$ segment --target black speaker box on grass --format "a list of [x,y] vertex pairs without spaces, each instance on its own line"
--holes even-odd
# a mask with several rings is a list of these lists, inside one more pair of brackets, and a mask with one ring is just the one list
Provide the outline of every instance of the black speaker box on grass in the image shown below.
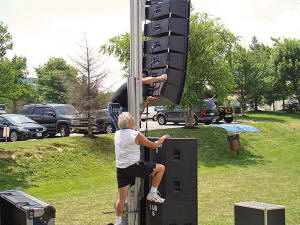
[[0,225],[55,225],[55,213],[56,211],[54,207],[35,198],[17,189],[12,190],[4,191],[0,191]]
[[172,201],[166,200],[166,202],[162,204],[155,203],[147,201],[146,214],[146,224],[149,225],[198,225],[198,214],[197,201]]
[[165,173],[161,182],[158,189],[163,197],[170,201],[174,200],[181,201],[193,201],[197,200],[197,139],[174,139],[166,140],[162,147],[156,150],[149,151],[149,162],[159,163],[165,165]]
[[234,206],[234,217],[235,225],[285,225],[285,206],[270,204],[257,202],[251,201],[253,202],[245,202],[235,203]]
[[[165,203],[159,204],[147,201],[146,198],[151,186],[152,178],[146,179],[143,188],[140,204],[147,207],[144,209],[140,210],[140,218],[144,217],[140,220],[144,222],[145,217],[147,219],[145,224],[150,225],[197,225],[198,212],[197,191],[197,139],[172,138],[165,141],[160,148],[154,149],[150,149],[146,147],[141,148],[141,158],[144,160],[165,165],[165,173],[160,184],[158,189],[162,197],[166,199]],[[158,140],[158,138],[148,138],[152,141]]]

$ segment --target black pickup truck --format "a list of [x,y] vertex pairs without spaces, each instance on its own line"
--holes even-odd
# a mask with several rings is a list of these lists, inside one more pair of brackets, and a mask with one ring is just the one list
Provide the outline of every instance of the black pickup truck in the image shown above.
[[[164,109],[158,112],[157,115],[157,120],[160,125],[164,125],[168,122],[172,122],[175,124],[181,123],[185,122],[184,114],[186,111],[180,108],[176,108],[178,109],[170,110]],[[194,126],[198,124],[199,123],[203,123],[207,125],[217,121],[219,118],[219,116],[214,114],[214,112],[210,110],[205,110],[197,109],[198,108],[194,109]]]
[[88,126],[88,120],[87,116],[81,115],[72,105],[64,104],[31,104],[23,106],[19,113],[29,117],[38,123],[46,127],[47,128],[47,132],[50,136],[54,136],[59,132],[63,138],[70,135],[70,133],[82,133],[87,132]]

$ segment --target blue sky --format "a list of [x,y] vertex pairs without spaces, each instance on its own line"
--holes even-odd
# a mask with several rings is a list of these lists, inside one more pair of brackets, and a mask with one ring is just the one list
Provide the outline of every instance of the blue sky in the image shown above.
[[[26,56],[28,61],[28,69],[31,75],[34,75],[34,68],[44,63],[51,57],[62,57],[69,61],[69,56],[76,55],[76,48],[82,37],[83,32],[87,33],[89,41],[97,48],[102,44],[106,43],[109,38],[122,33],[129,31],[130,27],[129,5],[130,0],[45,0],[1,0],[0,7],[0,21],[7,25],[13,37],[14,45],[14,50],[9,55],[16,54]],[[241,37],[241,42],[244,47],[248,46],[253,36],[256,35],[259,41],[269,45],[273,44],[269,37],[287,37],[300,39],[300,0],[191,0],[197,11],[206,13],[220,18],[222,23],[235,34]],[[106,86],[113,90],[117,89],[119,85],[123,82],[120,71],[121,65],[112,57],[107,60],[107,65],[109,72]]]

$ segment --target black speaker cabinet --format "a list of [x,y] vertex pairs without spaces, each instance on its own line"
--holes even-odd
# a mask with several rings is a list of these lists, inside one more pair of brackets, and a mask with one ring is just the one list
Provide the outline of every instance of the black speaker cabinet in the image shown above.
[[166,68],[167,66],[175,69],[182,70],[182,71],[186,70],[186,66],[187,66],[186,62],[187,58],[185,54],[175,53],[159,53],[161,54],[150,55],[143,58],[143,68],[152,70],[153,69]]
[[[179,104],[183,91],[183,87],[179,87],[167,82],[159,82],[161,83],[156,83],[152,85],[153,89],[152,95],[155,96],[160,96],[160,97],[157,101],[161,100],[163,98],[164,98],[163,100],[167,100],[168,104]],[[161,105],[164,105],[162,102]]]
[[12,190],[4,191],[0,191],[0,225],[55,225],[55,211],[56,211],[54,207],[39,200],[17,189]]
[[149,162],[159,163],[165,165],[165,173],[161,182],[158,189],[160,192],[163,198],[165,198],[169,201],[173,200],[180,201],[197,201],[197,139],[183,139],[173,138],[165,141],[162,147],[155,150],[149,150]]
[[164,204],[159,204],[147,201],[146,214],[146,224],[149,225],[198,225],[198,214],[197,201],[171,201],[167,200]]
[[172,17],[176,17],[189,18],[190,6],[189,1],[170,0],[159,3],[157,1],[156,4],[153,4],[149,7],[147,7],[145,12],[147,21],[148,20],[156,20],[166,18],[168,18],[171,12]]
[[235,203],[234,206],[234,215],[235,225],[285,225],[285,206],[270,204],[257,202],[251,201],[253,202],[245,202]]
[[144,44],[144,53],[149,54],[153,54],[165,52],[169,51],[172,52],[184,53],[186,54],[188,50],[188,40],[186,36],[165,36],[167,37],[156,38],[152,40],[145,41]]
[[[190,139],[174,138],[166,140],[160,148],[154,150],[152,149],[144,148],[142,152],[143,158],[151,162],[165,164],[165,173],[160,184],[158,189],[160,192],[162,197],[166,199],[165,203],[161,204],[150,202],[145,200],[147,194],[151,186],[151,178],[145,183],[144,190],[144,194],[143,198],[146,203],[146,212],[142,212],[140,215],[146,214],[146,225],[197,225],[198,217],[197,188],[197,139]],[[150,140],[155,141],[158,139],[156,138],[150,138]]]
[[161,20],[153,21],[150,23],[144,25],[144,30],[145,36],[150,37],[157,37],[168,36],[170,32],[171,35],[176,35],[187,36],[189,31],[189,22],[187,19],[183,18],[167,18]]
[[168,77],[167,83],[169,83],[179,87],[182,87],[183,89],[185,82],[186,72],[184,71],[177,70],[169,68],[163,68],[165,69],[150,70],[149,72],[149,76],[155,77],[160,76],[167,73]]

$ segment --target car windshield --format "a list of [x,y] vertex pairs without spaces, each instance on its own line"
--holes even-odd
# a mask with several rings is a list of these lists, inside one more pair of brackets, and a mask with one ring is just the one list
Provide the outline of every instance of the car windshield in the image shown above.
[[8,121],[14,124],[32,123],[36,123],[36,122],[29,118],[23,115],[11,114],[6,114],[5,117]]
[[79,114],[79,113],[73,106],[69,105],[65,105],[61,106],[55,106],[55,110],[57,114],[62,115],[68,115]]

